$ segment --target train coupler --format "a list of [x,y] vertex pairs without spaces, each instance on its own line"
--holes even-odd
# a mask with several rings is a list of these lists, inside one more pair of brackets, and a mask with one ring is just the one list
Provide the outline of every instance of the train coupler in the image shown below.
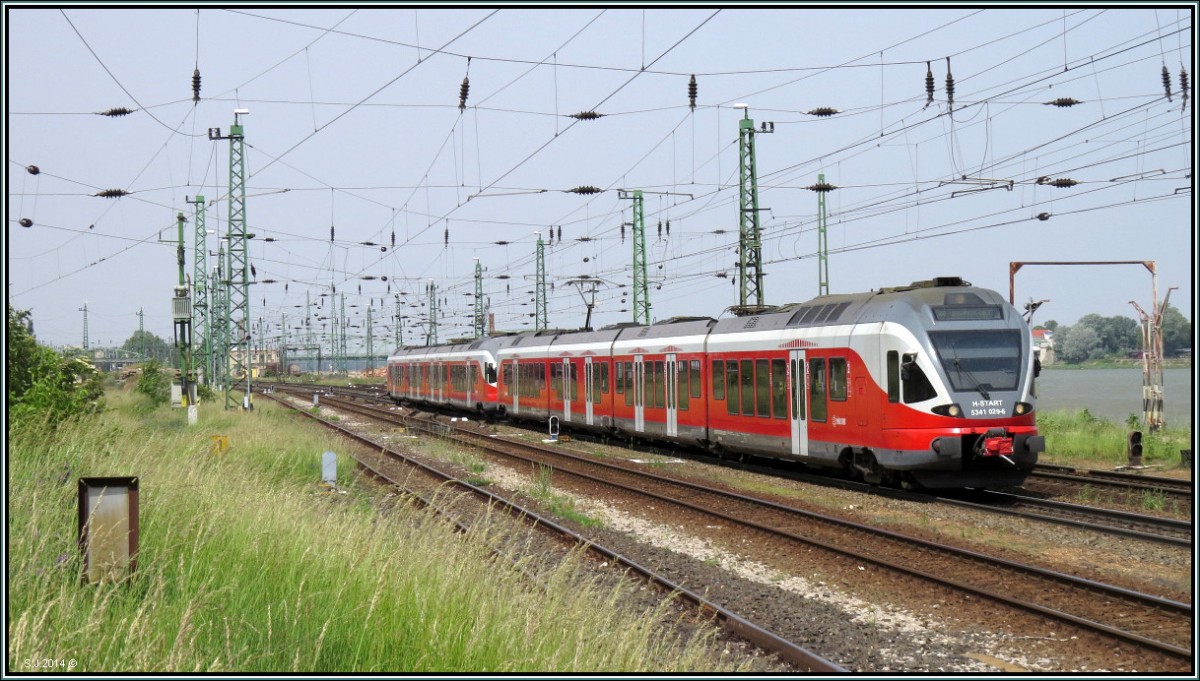
[[998,457],[1015,466],[1016,464],[1011,457],[1014,452],[1014,439],[1001,430],[989,430],[979,441],[979,455],[986,457]]

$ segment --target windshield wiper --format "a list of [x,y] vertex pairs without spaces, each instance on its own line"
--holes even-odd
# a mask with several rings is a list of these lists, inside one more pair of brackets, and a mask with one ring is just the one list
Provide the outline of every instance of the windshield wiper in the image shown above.
[[960,375],[965,373],[967,378],[974,384],[974,386],[986,400],[990,400],[990,396],[984,386],[988,384],[980,383],[969,370],[962,366],[959,359],[955,356],[953,362]]

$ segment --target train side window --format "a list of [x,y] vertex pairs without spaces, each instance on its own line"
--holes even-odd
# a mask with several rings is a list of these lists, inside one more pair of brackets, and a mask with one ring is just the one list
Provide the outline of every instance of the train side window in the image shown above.
[[712,368],[712,397],[714,401],[719,400],[724,400],[726,383],[725,372],[725,364],[723,360],[713,360],[711,364]]
[[571,402],[579,402],[579,386],[577,365],[574,361],[569,364],[570,398]]
[[771,389],[773,405],[773,416],[777,419],[787,419],[787,384],[786,380],[787,368],[787,363],[785,359],[772,359],[771,364]]
[[615,394],[623,394],[625,391],[624,375],[622,370],[623,364],[622,362],[615,362],[614,364]]
[[791,360],[792,376],[792,412],[798,420],[806,420],[805,382],[804,377],[805,366],[804,361]]
[[600,376],[601,390],[602,394],[607,394],[609,391],[609,366],[607,362],[600,362]]
[[826,387],[826,367],[824,358],[809,359],[809,375],[811,406],[811,421],[825,422],[827,418]]
[[727,410],[730,415],[739,415],[740,396],[738,360],[728,360],[726,363],[726,372],[728,381],[727,400]]
[[664,361],[654,361],[653,373],[654,405],[657,408],[663,408],[665,403],[665,382]]
[[690,394],[691,398],[699,399],[702,397],[701,372],[701,364],[700,360],[690,360]]
[[847,375],[847,363],[845,358],[839,357],[831,357],[829,360],[829,397],[831,401],[846,401],[847,397],[847,388],[848,384]]
[[910,353],[904,355],[901,365],[901,372],[903,399],[904,403],[914,403],[932,399],[937,394],[924,372],[916,362],[916,354]]
[[688,361],[680,361],[677,365],[677,371],[676,386],[677,390],[676,405],[679,410],[687,410],[689,407],[689,401],[690,391],[689,384]]
[[754,373],[753,360],[747,359],[741,360],[741,414],[749,416],[754,416]]
[[512,380],[512,363],[502,363],[501,368],[502,381],[505,387],[507,392],[511,393],[513,383]]
[[769,360],[765,359],[759,359],[755,361],[756,387],[756,410],[757,416],[769,418],[771,415],[771,392],[769,370]]
[[900,376],[899,353],[896,351],[888,351],[886,360],[887,364],[887,385],[888,401],[894,403],[899,402],[900,398]]

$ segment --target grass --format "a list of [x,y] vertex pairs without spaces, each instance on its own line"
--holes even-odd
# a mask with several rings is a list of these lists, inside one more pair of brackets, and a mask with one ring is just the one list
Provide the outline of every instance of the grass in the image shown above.
[[603,525],[602,521],[577,511],[574,498],[555,492],[552,485],[551,477],[552,469],[547,466],[538,464],[534,481],[529,491],[529,496],[539,501],[552,515],[573,521],[582,527],[598,527]]
[[[187,427],[181,411],[163,408],[135,418],[131,396],[109,394],[111,409],[93,421],[53,431],[11,422],[9,433],[8,665],[22,670],[24,660],[75,659],[75,672],[326,673],[337,672],[633,672],[734,671],[713,651],[710,629],[683,643],[661,626],[668,610],[636,611],[623,605],[633,585],[609,592],[582,575],[575,560],[544,576],[550,587],[540,589],[504,560],[496,560],[480,536],[459,537],[440,519],[412,505],[397,513],[380,513],[376,490],[353,483],[351,457],[339,455],[339,475],[349,495],[318,495],[322,451],[345,452],[345,443],[305,426],[264,400],[252,414],[226,413],[216,405],[201,405],[200,425]],[[75,478],[137,474],[140,480],[140,549],[137,575],[122,584],[83,585],[75,536]],[[213,434],[228,435],[231,449],[221,457],[211,454]],[[494,530],[482,525],[472,532],[485,536]]]
[[1128,462],[1127,435],[1135,429],[1143,433],[1143,464],[1169,468],[1182,468],[1180,461],[1180,450],[1192,448],[1192,433],[1190,428],[1169,428],[1156,432],[1150,432],[1139,425],[1134,415],[1122,425],[1093,415],[1086,409],[1080,411],[1039,411],[1037,424],[1039,431],[1046,439],[1046,452],[1039,457],[1042,462],[1073,465],[1110,467]]

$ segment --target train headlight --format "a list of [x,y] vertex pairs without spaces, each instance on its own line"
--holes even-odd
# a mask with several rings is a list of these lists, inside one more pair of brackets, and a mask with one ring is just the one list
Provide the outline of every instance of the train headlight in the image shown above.
[[1026,414],[1031,412],[1033,408],[1031,404],[1023,402],[1017,402],[1014,408],[1014,416],[1018,416]]
[[936,414],[953,417],[961,417],[963,413],[959,405],[955,403],[947,405],[940,405],[932,408],[931,411]]

